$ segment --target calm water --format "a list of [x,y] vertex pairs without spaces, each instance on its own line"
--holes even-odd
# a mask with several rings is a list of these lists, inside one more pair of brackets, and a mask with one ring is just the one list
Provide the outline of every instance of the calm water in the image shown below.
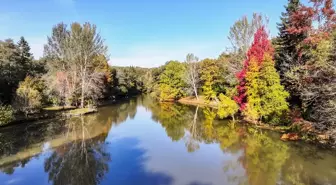
[[309,185],[336,184],[336,158],[335,151],[325,151],[312,146],[300,143],[286,143],[279,140],[279,135],[275,133],[269,133],[230,122],[214,120],[215,114],[212,110],[177,104],[160,104],[147,97],[139,97],[115,105],[100,108],[99,113],[79,118],[73,118],[69,120],[50,120],[0,129],[0,185],[45,185],[49,184],[60,185],[92,185],[97,184],[112,185],[224,185],[229,184],[236,185],[240,184],[263,185],[284,184]]

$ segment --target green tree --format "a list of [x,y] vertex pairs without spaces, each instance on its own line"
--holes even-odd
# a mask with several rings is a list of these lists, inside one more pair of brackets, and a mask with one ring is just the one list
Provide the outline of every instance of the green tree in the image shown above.
[[24,81],[20,82],[18,89],[16,91],[16,95],[14,105],[15,108],[20,111],[26,114],[26,117],[29,113],[33,113],[39,110],[42,106],[43,96],[41,90],[41,83],[37,78],[33,78],[29,76],[27,76]]
[[239,107],[237,103],[229,97],[221,93],[219,96],[219,100],[218,107],[217,115],[222,119],[227,117],[230,116],[234,119],[233,120],[235,119],[234,116],[238,111],[239,109]]
[[159,78],[159,93],[160,91],[159,99],[163,101],[168,100],[175,100],[185,96],[186,94],[185,90],[186,86],[186,84],[184,80],[185,69],[185,65],[177,61],[171,61],[166,64],[166,65],[163,72],[161,74]]
[[217,60],[211,59],[203,59],[205,60],[201,61],[200,67],[200,71],[201,75],[200,78],[202,81],[203,86],[202,84],[203,95],[204,95],[206,100],[211,100],[216,98],[217,94],[218,93],[222,92],[224,88],[223,86],[224,80],[222,77],[221,68]]
[[18,85],[18,83],[24,79],[23,69],[22,65],[18,62],[19,57],[17,47],[12,39],[8,39],[4,41],[0,41],[0,77],[1,75],[0,82],[0,101],[4,103],[8,104],[11,102],[13,93],[16,89]]
[[11,121],[13,120],[13,110],[11,106],[5,105],[0,104],[0,126],[6,125],[7,124]]
[[247,109],[245,114],[253,119],[258,119],[267,118],[265,119],[271,118],[268,116],[280,116],[284,111],[288,110],[288,104],[285,99],[289,97],[289,93],[285,91],[283,86],[280,83],[280,78],[274,66],[274,62],[269,54],[266,54],[260,66],[255,59],[251,59],[246,76],[247,98]]
[[30,47],[28,43],[23,36],[22,36],[17,44],[18,54],[18,63],[19,61],[20,65],[22,68],[21,70],[23,71],[22,75],[24,76],[23,78],[27,75],[34,75],[34,71],[32,61],[33,63],[33,56],[30,52]]

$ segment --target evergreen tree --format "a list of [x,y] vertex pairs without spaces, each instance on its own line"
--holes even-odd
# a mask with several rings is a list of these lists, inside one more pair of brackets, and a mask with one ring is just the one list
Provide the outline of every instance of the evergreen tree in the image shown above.
[[28,69],[30,63],[32,62],[33,58],[32,53],[30,51],[30,47],[28,43],[23,36],[22,36],[17,44],[18,51],[19,57],[19,62],[20,62],[22,66],[26,66],[27,67],[26,70]]
[[278,23],[279,34],[275,44],[277,45],[276,52],[276,68],[280,73],[281,77],[292,67],[298,63],[302,60],[298,46],[300,45],[303,40],[307,37],[307,33],[302,32],[300,33],[292,33],[287,30],[292,27],[292,21],[291,16],[299,9],[300,5],[299,0],[289,0],[286,8],[286,12],[283,12],[281,18],[281,23]]
[[[286,89],[290,91],[292,96],[291,100],[296,103],[300,102],[298,95],[297,89],[293,88],[289,82],[286,74],[289,70],[298,65],[303,64],[307,61],[308,57],[308,53],[303,51],[303,47],[302,42],[308,37],[308,32],[307,28],[312,24],[310,20],[301,21],[300,24],[296,24],[294,17],[296,17],[301,8],[301,4],[299,0],[289,0],[286,8],[286,12],[283,12],[281,18],[281,23],[278,24],[279,34],[275,41],[276,49],[275,59],[276,61],[276,68],[280,75],[282,83],[286,88]],[[293,30],[294,26],[296,28],[305,28],[299,30],[304,30],[299,32]]]

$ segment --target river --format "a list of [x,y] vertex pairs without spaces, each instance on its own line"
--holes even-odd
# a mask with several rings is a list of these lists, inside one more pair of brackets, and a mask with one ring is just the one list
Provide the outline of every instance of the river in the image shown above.
[[146,96],[141,96],[111,105],[99,108],[99,112],[95,114],[67,119],[57,119],[47,120],[1,128],[0,133],[0,185],[45,185],[49,184],[60,185],[170,185],[239,185],[243,184],[258,185],[290,184],[297,185],[327,185],[336,184],[336,158],[335,151],[319,149],[315,146],[299,142],[284,142],[279,140],[280,134],[263,130],[256,129],[227,120],[216,120],[214,111],[208,108],[203,108],[172,103],[159,103]]

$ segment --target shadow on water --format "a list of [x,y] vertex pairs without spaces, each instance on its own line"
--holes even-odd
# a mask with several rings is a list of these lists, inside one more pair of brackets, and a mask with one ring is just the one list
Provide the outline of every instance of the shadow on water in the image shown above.
[[[33,184],[76,185],[117,184],[130,185],[134,184],[147,185],[175,185],[187,176],[191,178],[186,184],[193,185],[216,185],[218,181],[209,182],[197,180],[196,175],[190,177],[184,170],[178,174],[170,172],[168,164],[177,162],[168,156],[181,156],[180,164],[188,171],[193,171],[192,167],[188,168],[187,158],[192,160],[192,164],[207,160],[199,170],[219,164],[220,168],[210,168],[214,177],[225,178],[228,184],[271,185],[275,184],[312,185],[333,184],[336,180],[336,157],[332,152],[319,149],[313,146],[300,143],[286,143],[279,140],[279,134],[253,128],[228,120],[216,120],[216,109],[188,106],[175,103],[159,103],[146,96],[140,96],[117,104],[100,108],[99,113],[82,117],[77,117],[65,120],[54,119],[20,126],[9,127],[0,131],[0,182],[7,184]],[[157,150],[151,151],[142,145],[150,143],[150,139],[158,140],[157,145],[161,145],[165,138],[169,138],[166,148],[182,144],[182,150],[177,149],[164,151]],[[119,133],[122,137],[109,137],[118,132],[118,128],[123,127],[141,132],[149,132],[144,135],[154,135],[158,138],[143,137],[137,134],[123,136],[124,132]],[[161,156],[163,151],[166,156],[158,167],[162,170],[150,170],[147,165],[157,156]],[[208,153],[217,156],[237,156],[237,160],[229,157],[224,163],[221,157],[210,159],[198,155]],[[158,126],[163,129],[163,133],[151,133],[150,129]],[[144,109],[151,114],[145,114],[139,109]],[[16,179],[25,179],[21,181],[13,181]],[[152,148],[160,147],[156,145]]]

